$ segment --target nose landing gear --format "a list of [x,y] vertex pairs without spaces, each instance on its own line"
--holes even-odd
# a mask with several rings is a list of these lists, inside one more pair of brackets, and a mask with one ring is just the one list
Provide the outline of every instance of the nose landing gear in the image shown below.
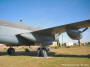
[[38,48],[37,52],[39,57],[48,57],[47,53],[48,51],[49,50],[44,47],[40,48]]

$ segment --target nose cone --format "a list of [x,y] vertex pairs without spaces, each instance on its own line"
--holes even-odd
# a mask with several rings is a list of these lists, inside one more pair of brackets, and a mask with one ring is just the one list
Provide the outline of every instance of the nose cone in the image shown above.
[[70,38],[74,40],[78,40],[82,38],[82,34],[81,31],[75,30],[68,30],[67,33]]

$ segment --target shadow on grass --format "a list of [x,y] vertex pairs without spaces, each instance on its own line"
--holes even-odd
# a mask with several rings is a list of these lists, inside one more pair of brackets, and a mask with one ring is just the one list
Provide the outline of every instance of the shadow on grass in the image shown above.
[[90,55],[76,55],[64,54],[57,54],[59,55],[54,55],[54,57],[73,57],[84,58],[90,58]]
[[[71,57],[72,59],[72,57],[85,58],[90,58],[90,54],[86,55],[76,55],[64,54],[57,54],[54,52],[48,52],[48,56],[53,57]],[[37,51],[32,51],[28,52],[22,51],[19,51],[15,52],[16,53],[12,56],[30,56],[37,57]],[[0,52],[0,56],[4,56],[9,54],[6,52]]]
[[[16,51],[14,55],[9,55],[12,56],[37,56],[37,52],[35,51],[26,52],[24,51]],[[9,54],[6,52],[0,52],[0,56],[4,56]]]

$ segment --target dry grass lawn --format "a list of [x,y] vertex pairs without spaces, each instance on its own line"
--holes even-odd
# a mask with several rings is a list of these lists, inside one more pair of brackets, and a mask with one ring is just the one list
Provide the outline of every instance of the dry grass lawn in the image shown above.
[[[11,56],[7,55],[7,53],[0,52],[0,56],[1,54],[0,59],[0,67],[90,67],[90,55],[89,57],[90,51],[90,47],[84,46],[86,47],[82,47],[68,48],[62,48],[54,49],[50,50],[53,52],[48,54],[51,55],[47,58],[42,58],[32,55],[30,55],[34,53],[32,51],[31,54],[29,55],[26,54],[26,56],[24,53],[20,53],[20,55]],[[18,52],[17,54],[19,54]]]

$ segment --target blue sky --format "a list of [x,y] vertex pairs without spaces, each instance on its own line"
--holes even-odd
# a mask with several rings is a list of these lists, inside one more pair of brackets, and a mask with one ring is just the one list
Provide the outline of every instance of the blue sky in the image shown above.
[[[19,22],[19,19],[22,18],[23,18],[23,24],[25,24],[38,27],[45,28],[53,27],[65,24],[67,24],[79,21],[84,20],[90,19],[90,0],[0,0],[0,19],[8,20],[10,21]],[[87,42],[85,41],[90,41],[90,35],[89,37],[90,31],[90,29],[83,33],[83,36],[84,34],[82,41]],[[64,35],[64,40],[65,42],[70,41],[72,41],[66,34],[65,32]]]

